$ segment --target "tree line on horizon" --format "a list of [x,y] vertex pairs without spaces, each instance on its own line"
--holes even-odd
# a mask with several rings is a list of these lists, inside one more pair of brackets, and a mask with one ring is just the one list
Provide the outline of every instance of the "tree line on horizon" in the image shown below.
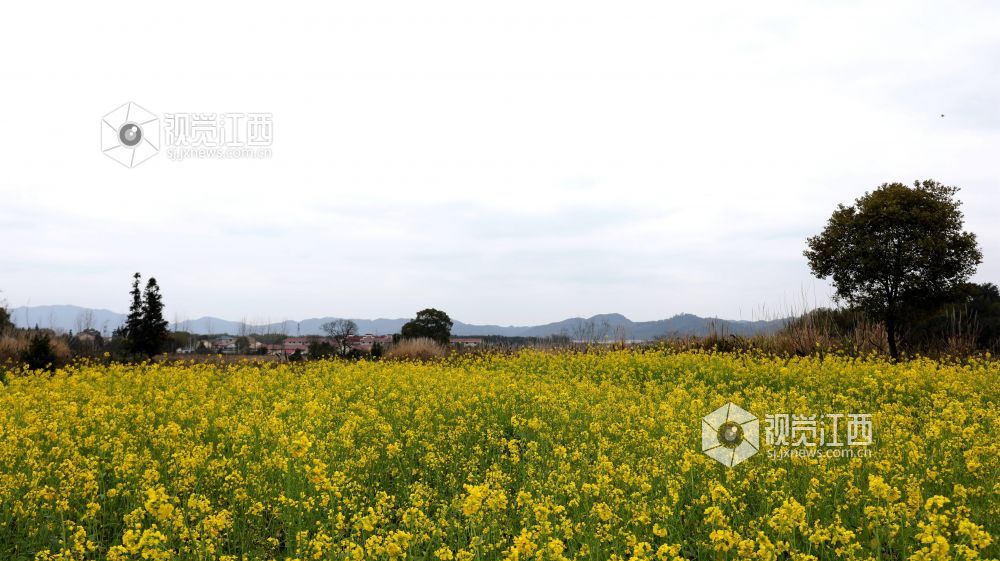
[[[958,188],[927,179],[913,184],[885,183],[856,199],[852,205],[838,205],[819,234],[807,238],[804,255],[814,276],[831,281],[837,309],[814,309],[791,321],[784,331],[801,329],[821,323],[855,340],[860,332],[868,329],[869,345],[881,350],[897,361],[906,352],[917,350],[954,349],[956,337],[965,343],[964,351],[995,350],[1000,339],[1000,289],[992,283],[977,284],[969,282],[983,258],[975,233],[964,231],[964,218],[957,195]],[[143,289],[140,273],[134,273],[127,321],[111,335],[117,358],[136,360],[157,356],[175,344],[163,315],[164,304],[157,280],[151,276]],[[16,358],[35,368],[52,368],[60,359],[52,348],[53,336],[38,328],[17,330],[5,306],[0,304],[0,336],[4,342],[20,330],[29,336],[15,356],[0,343],[0,360]],[[445,312],[429,308],[422,310],[401,328],[400,339],[427,339],[447,346],[453,322]],[[315,348],[316,356],[351,356],[348,340],[357,333],[357,325],[352,320],[338,320],[322,325],[333,344]],[[102,342],[99,333],[91,329],[91,338]]]

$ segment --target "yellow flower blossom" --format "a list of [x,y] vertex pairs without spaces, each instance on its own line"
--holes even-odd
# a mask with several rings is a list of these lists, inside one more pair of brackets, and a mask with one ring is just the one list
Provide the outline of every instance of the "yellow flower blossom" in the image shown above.
[[[42,377],[15,371],[0,390],[0,559],[34,557],[39,561],[234,559],[437,559],[441,561],[591,559],[679,561],[683,559],[831,560],[999,558],[995,522],[1000,519],[1000,445],[990,432],[1000,424],[1000,363],[992,358],[891,361],[832,353],[795,357],[654,348],[458,353],[433,363],[335,360],[298,363],[213,362],[79,363]],[[768,414],[871,413],[875,444],[826,450],[869,454],[807,458],[770,457],[763,431]],[[701,453],[701,418],[729,400],[761,418],[761,452],[731,469]],[[839,441],[846,438],[846,420],[842,419]]]

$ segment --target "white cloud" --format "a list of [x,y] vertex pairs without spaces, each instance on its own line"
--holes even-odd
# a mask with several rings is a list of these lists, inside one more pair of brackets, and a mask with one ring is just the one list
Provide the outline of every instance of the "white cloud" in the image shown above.
[[[716,4],[556,2],[323,4],[305,10],[293,5],[175,2],[168,7],[114,2],[104,8],[68,2],[57,8],[30,3],[12,4],[0,25],[4,108],[0,118],[0,286],[11,303],[70,303],[121,309],[133,270],[159,277],[173,313],[282,318],[329,314],[397,317],[434,304],[466,322],[527,323],[615,310],[640,320],[686,312],[748,318],[761,308],[780,311],[801,303],[803,289],[822,302],[829,289],[810,277],[800,254],[804,237],[818,231],[834,206],[886,181],[932,178],[963,187],[969,228],[979,234],[986,258],[978,278],[997,280],[996,174],[1000,81],[993,70],[1000,47],[1000,8],[986,2],[949,6],[931,2]],[[275,115],[273,159],[169,162],[162,154],[130,171],[100,155],[98,122],[103,114],[128,100],[156,112],[269,111]]]

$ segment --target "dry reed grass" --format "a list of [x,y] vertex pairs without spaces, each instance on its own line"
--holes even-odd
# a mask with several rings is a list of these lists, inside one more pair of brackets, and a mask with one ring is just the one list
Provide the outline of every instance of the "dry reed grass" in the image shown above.
[[434,340],[427,338],[415,338],[411,339],[404,339],[393,345],[385,355],[387,359],[396,360],[410,360],[425,361],[437,359],[444,357],[447,353],[447,349]]
[[[22,354],[27,348],[30,342],[31,334],[28,332],[21,332],[0,336],[0,363],[11,361],[19,361]],[[64,362],[68,360],[72,354],[68,344],[61,338],[49,334],[48,337],[51,347],[59,362]]]

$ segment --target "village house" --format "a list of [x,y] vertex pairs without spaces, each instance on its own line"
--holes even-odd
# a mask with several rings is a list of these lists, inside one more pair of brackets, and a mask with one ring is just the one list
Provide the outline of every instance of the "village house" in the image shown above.
[[462,347],[476,347],[481,346],[483,342],[483,338],[469,337],[450,337],[450,344],[455,346]]
[[220,337],[211,341],[210,346],[211,349],[216,352],[220,352],[224,353],[229,352],[235,353],[237,349],[236,344],[236,339],[231,337]]
[[308,344],[303,344],[299,341],[291,342],[287,339],[282,343],[265,345],[268,354],[287,357],[293,354],[297,351],[303,355],[308,354]]
[[382,335],[364,334],[366,335],[353,336],[348,339],[349,346],[354,350],[367,353],[371,352],[375,344],[379,344],[383,348],[392,343],[393,337],[390,335]]

